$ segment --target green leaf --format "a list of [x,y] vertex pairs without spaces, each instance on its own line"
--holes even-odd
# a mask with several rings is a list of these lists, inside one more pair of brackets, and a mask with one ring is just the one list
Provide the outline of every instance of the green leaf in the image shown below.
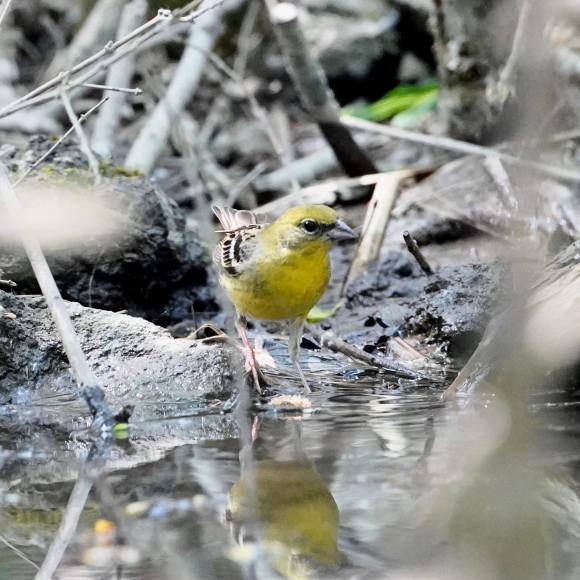
[[433,109],[436,103],[438,94],[438,86],[434,79],[418,85],[403,85],[396,87],[379,100],[364,106],[344,108],[342,113],[375,122],[379,122],[387,120],[406,111],[414,109],[421,106],[429,107],[420,110],[422,115],[425,115]]
[[437,95],[432,95],[430,98],[418,103],[414,106],[393,116],[391,123],[394,126],[401,128],[408,128],[416,125],[434,111],[437,103]]
[[344,303],[340,302],[331,309],[324,309],[314,306],[310,311],[307,317],[307,322],[311,323],[315,323],[320,322],[328,318],[334,314],[340,309],[344,306]]
[[114,438],[119,439],[127,439],[129,435],[129,431],[130,427],[128,423],[116,423],[113,428],[113,434]]

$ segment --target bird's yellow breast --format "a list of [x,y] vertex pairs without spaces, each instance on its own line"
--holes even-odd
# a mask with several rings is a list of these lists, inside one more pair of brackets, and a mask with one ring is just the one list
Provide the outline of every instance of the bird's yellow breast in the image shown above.
[[237,277],[222,275],[220,282],[239,312],[243,315],[262,320],[278,320],[293,319],[306,316],[310,310],[323,295],[330,277],[329,243],[323,240],[318,240],[309,244],[306,250],[289,250],[279,249],[275,253],[259,252],[252,264]]

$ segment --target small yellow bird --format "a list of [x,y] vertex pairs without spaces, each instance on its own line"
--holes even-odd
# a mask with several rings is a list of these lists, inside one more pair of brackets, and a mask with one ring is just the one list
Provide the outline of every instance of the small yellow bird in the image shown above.
[[303,205],[289,209],[272,223],[264,223],[263,216],[249,211],[220,207],[212,207],[223,228],[224,237],[214,252],[214,261],[218,266],[220,283],[235,306],[238,314],[236,325],[244,346],[247,370],[252,372],[256,386],[259,391],[259,369],[245,329],[246,319],[251,318],[270,321],[289,321],[289,356],[295,363],[306,392],[310,391],[307,381],[298,362],[300,340],[305,321],[309,312],[322,296],[329,281],[331,268],[329,254],[332,241],[339,239],[356,238],[355,232],[343,221],[335,210],[323,205]]

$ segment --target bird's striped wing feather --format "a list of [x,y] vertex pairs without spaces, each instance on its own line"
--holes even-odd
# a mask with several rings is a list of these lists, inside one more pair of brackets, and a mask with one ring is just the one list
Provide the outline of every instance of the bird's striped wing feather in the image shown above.
[[261,225],[250,225],[233,232],[227,232],[220,244],[216,248],[213,255],[214,261],[222,271],[226,272],[229,276],[240,276],[247,258],[252,255],[256,245],[256,234],[265,226]]
[[225,207],[212,206],[212,209],[219,220],[223,228],[220,232],[225,234],[221,242],[216,248],[213,255],[214,261],[222,271],[231,276],[239,276],[243,269],[245,261],[251,256],[256,246],[256,234],[266,226],[265,216],[245,210],[236,210]]

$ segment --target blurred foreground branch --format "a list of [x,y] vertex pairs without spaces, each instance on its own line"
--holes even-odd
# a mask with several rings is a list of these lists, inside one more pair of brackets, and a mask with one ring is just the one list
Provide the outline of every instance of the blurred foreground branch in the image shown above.
[[0,162],[0,199],[8,212],[21,235],[21,240],[37,280],[52,316],[77,383],[85,388],[83,392],[96,422],[101,429],[109,429],[114,425],[115,419],[104,402],[104,396],[99,386],[96,378],[89,366],[70,318],[66,310],[65,305],[38,241],[27,227],[27,218],[11,183],[5,166]]

